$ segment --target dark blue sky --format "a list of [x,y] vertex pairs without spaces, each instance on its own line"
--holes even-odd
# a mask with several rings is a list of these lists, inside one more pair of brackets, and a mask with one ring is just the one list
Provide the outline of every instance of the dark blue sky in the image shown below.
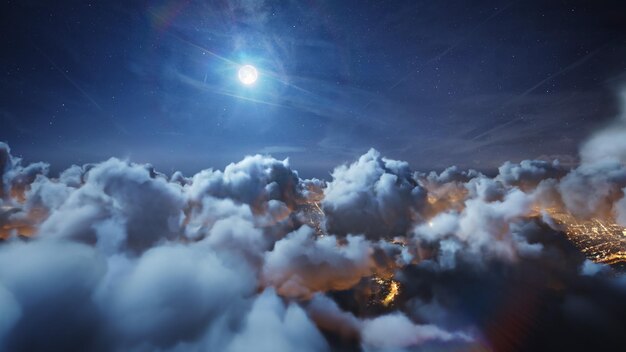
[[[210,167],[221,167],[250,153],[268,153],[279,158],[290,157],[294,168],[306,176],[325,176],[337,163],[349,161],[373,147],[388,157],[409,161],[415,170],[441,169],[452,164],[488,171],[507,160],[555,157],[571,162],[582,140],[617,114],[616,92],[624,81],[626,69],[626,10],[620,1],[250,1],[167,1],[8,1],[3,4],[1,25],[0,140],[10,143],[13,153],[31,161],[46,160],[56,169],[115,156],[151,163],[166,174],[178,169],[188,173]],[[254,64],[261,73],[254,87],[244,87],[236,79],[240,64]]]

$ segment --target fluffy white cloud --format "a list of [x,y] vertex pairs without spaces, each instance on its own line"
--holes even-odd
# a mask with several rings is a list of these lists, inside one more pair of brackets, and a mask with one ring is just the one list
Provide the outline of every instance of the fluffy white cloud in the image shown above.
[[230,345],[226,350],[231,352],[256,351],[264,352],[285,351],[324,351],[329,350],[327,343],[315,326],[310,320],[302,308],[291,302],[286,307],[272,289],[266,289],[255,301],[251,310],[245,319],[243,331],[235,337]]
[[425,201],[426,193],[412,177],[412,172],[406,162],[392,160],[381,157],[379,153],[372,149],[362,156],[355,162],[349,166],[343,165],[336,168],[332,174],[332,178],[324,192],[323,208],[326,214],[326,225],[329,232],[343,235],[350,234],[363,234],[370,238],[392,237],[398,235],[404,235],[409,229],[413,221],[419,218],[419,211]]
[[382,316],[372,319],[364,321],[361,332],[363,344],[365,350],[397,350],[403,348],[409,348],[433,340],[448,341],[456,339],[470,341],[470,336],[462,333],[454,333],[448,332],[434,325],[420,325],[414,323],[403,314],[397,313]]
[[278,292],[288,297],[309,297],[313,292],[320,291],[348,289],[356,284],[361,278],[372,274],[373,263],[371,259],[372,249],[370,243],[362,237],[348,236],[344,244],[339,244],[336,236],[326,236],[315,239],[313,231],[309,227],[303,226],[298,230],[291,233],[275,244],[274,249],[266,254],[263,270],[263,278],[265,282],[276,287]]
[[[589,293],[591,285],[611,297],[618,296],[622,286],[613,282],[611,270],[586,261],[548,218],[539,216],[533,207],[551,205],[578,216],[603,216],[626,224],[626,173],[622,165],[609,161],[587,164],[566,173],[558,164],[532,161],[504,165],[495,178],[453,167],[438,173],[413,173],[405,162],[386,159],[372,149],[352,164],[336,167],[330,181],[302,180],[286,161],[254,155],[221,170],[204,170],[188,178],[177,172],[169,178],[150,167],[116,159],[70,168],[51,178],[46,163],[24,165],[0,142],[0,317],[0,350],[185,351],[189,350],[272,351],[345,349],[398,350],[450,344],[463,347],[471,344],[469,331],[489,332],[487,321],[500,302],[519,301],[518,292],[528,290],[540,297],[586,297],[583,305],[608,316],[623,309],[622,300],[606,300]],[[392,277],[401,287],[393,305],[383,306],[376,295],[388,294],[373,277]],[[569,321],[555,298],[546,313],[555,333],[562,334]],[[574,309],[567,317],[587,317]],[[552,287],[565,287],[555,294]]]

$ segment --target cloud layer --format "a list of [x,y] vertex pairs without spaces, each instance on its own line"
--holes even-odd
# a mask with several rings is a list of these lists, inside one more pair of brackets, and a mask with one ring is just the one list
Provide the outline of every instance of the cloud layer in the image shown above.
[[[581,220],[594,219],[626,225],[626,167],[613,155],[596,157],[571,170],[555,162],[531,161],[504,164],[495,177],[452,167],[440,173],[414,172],[407,163],[384,158],[372,149],[352,163],[336,167],[330,180],[302,180],[286,161],[256,154],[220,170],[206,169],[188,178],[178,172],[168,178],[151,167],[113,158],[100,163],[73,166],[53,178],[46,163],[25,164],[0,142],[0,350],[157,351],[218,350],[222,351],[365,350],[466,349],[523,350],[560,346],[574,348],[608,346],[620,342],[625,331],[626,281],[618,269],[592,262],[569,240],[554,213],[565,213]],[[383,305],[390,281],[399,286],[399,293]]]

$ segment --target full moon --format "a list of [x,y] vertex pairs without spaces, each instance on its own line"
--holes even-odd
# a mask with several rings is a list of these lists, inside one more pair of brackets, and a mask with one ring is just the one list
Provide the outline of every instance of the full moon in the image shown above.
[[244,65],[239,69],[238,73],[238,77],[241,82],[245,85],[251,85],[257,81],[258,75],[257,69],[254,66],[250,65]]

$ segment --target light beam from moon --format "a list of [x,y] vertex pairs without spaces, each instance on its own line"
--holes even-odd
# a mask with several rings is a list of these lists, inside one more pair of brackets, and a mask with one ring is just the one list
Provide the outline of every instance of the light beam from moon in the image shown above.
[[256,68],[254,66],[250,65],[244,65],[239,69],[238,73],[238,77],[241,82],[245,85],[251,85],[255,83],[257,81],[258,77],[258,72]]

